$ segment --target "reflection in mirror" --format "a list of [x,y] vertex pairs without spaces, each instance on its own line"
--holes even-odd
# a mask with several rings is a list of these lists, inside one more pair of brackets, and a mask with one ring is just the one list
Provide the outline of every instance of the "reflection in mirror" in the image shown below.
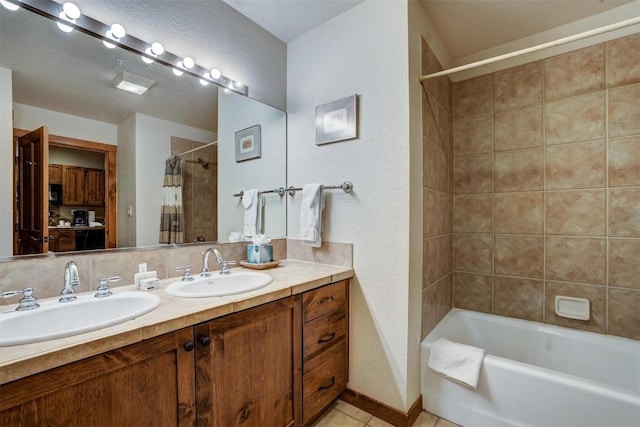
[[[53,186],[53,201],[45,210],[50,213],[51,231],[63,232],[60,222],[88,224],[90,210],[93,222],[105,225],[104,247],[158,246],[165,160],[170,156],[218,140],[219,127],[218,118],[231,121],[220,128],[228,130],[228,135],[215,146],[186,155],[185,198],[185,241],[202,240],[226,240],[229,231],[242,229],[243,215],[240,199],[231,197],[233,193],[244,189],[286,186],[286,122],[285,113],[238,94],[228,95],[220,92],[220,99],[241,98],[241,102],[224,106],[228,111],[219,110],[217,85],[202,86],[192,75],[175,76],[169,67],[156,63],[144,64],[139,55],[123,49],[106,49],[100,40],[76,31],[68,34],[60,32],[52,21],[23,9],[13,13],[0,8],[0,65],[3,77],[12,79],[14,129],[29,131],[44,125],[48,127],[50,144],[62,148],[50,149],[50,163],[68,169],[83,168],[82,184],[87,182],[87,170],[103,170],[104,202],[88,205],[85,200],[67,204],[59,195],[71,192],[69,173],[61,181],[62,189]],[[257,124],[263,127],[263,157],[237,164],[233,156],[235,132]],[[282,237],[286,234],[285,198],[275,201],[268,198],[265,209],[265,232],[274,237]],[[136,95],[115,89],[110,85],[123,70],[156,82],[144,95]],[[97,148],[112,147],[118,152],[110,166],[105,151],[91,149],[91,154],[76,148],[97,143]],[[70,244],[73,238],[69,237],[69,245],[60,249],[61,240],[54,241],[50,250],[80,250],[90,247]],[[1,242],[0,257],[14,253],[10,242]],[[1,171],[3,186],[13,181],[11,171]],[[271,112],[262,116],[248,115],[261,109]],[[0,115],[13,114],[6,108],[2,108]],[[0,221],[16,221],[1,216]],[[79,216],[71,211],[87,212]]]

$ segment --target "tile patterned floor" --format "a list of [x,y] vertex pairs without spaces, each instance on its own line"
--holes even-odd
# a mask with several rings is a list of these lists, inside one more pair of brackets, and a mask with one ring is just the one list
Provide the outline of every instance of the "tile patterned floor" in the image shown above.
[[[392,425],[364,411],[341,400],[337,400],[331,408],[317,421],[313,425],[313,427],[393,427]],[[413,425],[413,427],[460,427],[457,425],[427,412],[423,411]]]

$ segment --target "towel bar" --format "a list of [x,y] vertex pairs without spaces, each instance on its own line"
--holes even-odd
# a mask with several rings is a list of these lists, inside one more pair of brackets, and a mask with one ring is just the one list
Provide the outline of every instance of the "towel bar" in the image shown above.
[[[346,193],[350,193],[353,189],[353,185],[350,181],[346,181],[341,184],[337,185],[329,185],[327,186],[323,185],[321,190],[336,189],[341,189]],[[290,196],[294,196],[297,190],[301,192],[302,188],[298,188],[291,186],[286,189],[286,191]]]
[[[286,189],[285,191],[284,187],[279,187],[279,188],[268,190],[263,190],[259,191],[259,194],[273,193],[277,193],[280,196],[284,196]],[[244,191],[241,191],[233,194],[233,197],[238,197],[242,198],[244,194]]]

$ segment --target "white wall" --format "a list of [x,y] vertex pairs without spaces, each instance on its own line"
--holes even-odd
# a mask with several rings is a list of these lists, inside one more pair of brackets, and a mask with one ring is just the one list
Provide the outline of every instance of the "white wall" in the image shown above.
[[172,136],[188,139],[203,143],[208,143],[216,140],[216,134],[211,132],[163,120],[140,114],[136,114],[135,121],[135,150],[135,170],[136,202],[133,209],[136,217],[136,246],[157,246],[159,241],[160,213],[162,198],[162,187],[165,168],[165,162],[171,153],[170,145]]
[[112,124],[66,114],[22,104],[14,103],[15,117],[14,128],[29,130],[33,130],[46,125],[50,134],[108,144],[117,145],[117,126]]
[[[117,208],[118,230],[118,247],[136,247],[136,217],[132,209],[136,204],[136,184],[135,168],[136,160],[135,139],[136,115],[133,114],[118,125],[118,147],[117,160],[118,164],[117,183],[118,206]],[[128,212],[129,207],[131,207],[131,216]]]
[[[333,190],[328,193],[324,217],[323,240],[353,242],[355,278],[352,282],[349,388],[406,412],[415,399],[418,377],[414,367],[409,372],[407,360],[415,358],[412,334],[419,323],[409,328],[410,314],[421,301],[409,301],[416,292],[410,292],[410,258],[421,257],[421,252],[410,255],[410,207],[410,131],[409,127],[407,2],[367,0],[343,14],[292,41],[288,46],[287,104],[288,112],[288,183],[297,186],[312,182],[336,184],[348,179],[354,183],[354,194],[347,194]],[[317,147],[315,143],[315,106],[353,94],[358,92],[360,99],[360,134],[358,139]],[[288,231],[291,238],[298,237],[300,198],[298,193],[288,211]],[[421,239],[421,229],[413,237]]]
[[[218,144],[218,240],[225,241],[231,231],[243,231],[244,211],[240,198],[232,197],[234,193],[250,189],[267,190],[286,186],[286,159],[287,155],[286,130],[286,113],[237,94],[226,94],[222,91],[218,91],[218,109],[219,113]],[[286,212],[286,195],[282,197],[276,194],[264,194],[264,232],[271,237],[283,237],[287,235]],[[262,158],[235,163],[235,133],[257,124],[261,125]]]
[[13,255],[13,146],[12,142],[13,138],[12,111],[12,73],[10,69],[0,68],[0,154],[0,197],[0,239],[0,257],[9,256]]

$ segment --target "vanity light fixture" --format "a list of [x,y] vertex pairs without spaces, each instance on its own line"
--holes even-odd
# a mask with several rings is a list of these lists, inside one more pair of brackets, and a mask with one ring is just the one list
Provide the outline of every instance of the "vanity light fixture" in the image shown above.
[[[120,41],[126,34],[124,27],[120,24],[114,23],[110,28],[110,29],[106,31],[106,37],[112,40],[116,41]],[[103,39],[104,46],[110,49],[116,48],[116,45],[109,42]]]
[[19,9],[21,7],[17,4],[15,4],[6,0],[0,0],[0,4],[7,9],[11,11],[15,11]]
[[216,68],[212,68],[210,72],[210,77],[215,80],[219,80],[222,75],[220,70]]
[[177,68],[174,67],[172,70],[175,75],[180,77],[183,73],[182,69],[188,70],[194,67],[195,63],[193,59],[189,57],[186,57],[177,63]]
[[[79,8],[74,4],[70,2],[63,3],[63,9],[58,16],[62,21],[66,21],[75,24],[77,19],[81,16]],[[69,33],[73,31],[73,27],[62,23],[58,20],[57,25],[60,30],[64,32]]]
[[124,71],[123,71],[112,81],[111,86],[119,89],[139,95],[141,95],[157,83],[153,80]]
[[199,79],[200,84],[203,86],[208,86],[209,84],[209,82],[206,75],[204,77]]
[[151,46],[152,47],[146,47],[145,52],[148,56],[143,56],[142,55],[142,59],[145,63],[150,64],[154,62],[154,60],[149,57],[149,56],[153,57],[157,57],[163,54],[164,52],[164,47],[158,42],[154,42]]

